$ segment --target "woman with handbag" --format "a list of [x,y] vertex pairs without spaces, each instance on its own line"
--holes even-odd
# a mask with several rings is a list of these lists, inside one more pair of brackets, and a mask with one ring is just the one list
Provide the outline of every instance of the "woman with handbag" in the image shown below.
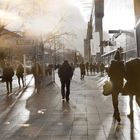
[[117,50],[114,56],[114,60],[111,61],[111,64],[108,71],[108,75],[110,78],[111,83],[112,81],[112,101],[114,109],[114,113],[113,117],[119,122],[121,121],[120,115],[118,107],[118,96],[121,91],[123,87],[123,80],[125,76],[125,68],[124,63],[121,59],[121,55],[119,50]]

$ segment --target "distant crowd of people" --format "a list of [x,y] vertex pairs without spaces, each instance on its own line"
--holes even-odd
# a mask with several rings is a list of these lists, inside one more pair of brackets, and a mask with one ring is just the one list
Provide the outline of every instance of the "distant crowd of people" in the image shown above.
[[86,62],[84,65],[84,62],[81,62],[79,66],[80,68],[81,76],[81,80],[83,80],[85,75],[95,75],[95,74],[100,72],[101,74],[101,76],[103,76],[105,71],[105,66],[103,62],[97,62],[99,63],[94,62],[96,63],[92,63]]

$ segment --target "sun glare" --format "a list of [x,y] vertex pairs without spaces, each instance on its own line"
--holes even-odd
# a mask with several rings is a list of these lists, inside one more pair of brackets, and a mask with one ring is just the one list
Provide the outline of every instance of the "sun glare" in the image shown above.
[[21,21],[21,17],[20,17],[14,13],[11,13],[7,11],[1,10],[0,11],[0,20],[5,21],[7,23],[8,23],[12,21],[13,22],[17,22]]

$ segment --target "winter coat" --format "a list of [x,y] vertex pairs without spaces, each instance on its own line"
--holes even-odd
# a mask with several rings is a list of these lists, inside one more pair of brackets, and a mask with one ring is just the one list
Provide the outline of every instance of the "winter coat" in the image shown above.
[[111,64],[108,71],[108,77],[109,75],[111,82],[112,80],[113,88],[118,90],[122,89],[123,85],[123,79],[125,76],[125,71],[124,62],[122,61],[113,60],[112,59]]
[[105,69],[105,67],[103,63],[102,62],[100,66],[100,70],[102,73]]
[[139,94],[140,96],[140,59],[136,58],[136,59],[131,60],[126,63],[126,75],[125,77],[127,81],[124,87],[125,91],[129,94],[136,94],[134,95]]
[[81,73],[85,75],[85,64],[81,63],[80,66]]
[[12,67],[10,66],[6,67],[5,67],[3,71],[3,77],[4,81],[5,81],[7,82],[12,81],[12,77],[14,76],[14,71]]
[[73,71],[71,66],[67,63],[63,63],[62,66],[61,65],[58,71],[58,73],[60,80],[61,81],[65,81],[66,79],[66,81],[71,79],[73,75]]
[[42,73],[41,67],[40,67],[39,63],[34,63],[31,70],[34,76],[37,77],[35,76],[40,76]]
[[22,65],[21,64],[17,67],[16,72],[17,77],[22,77],[24,72],[24,69]]

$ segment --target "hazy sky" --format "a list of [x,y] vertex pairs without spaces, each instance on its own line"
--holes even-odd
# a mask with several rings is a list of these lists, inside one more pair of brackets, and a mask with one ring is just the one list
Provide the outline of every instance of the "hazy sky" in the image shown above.
[[69,32],[73,33],[77,35],[77,38],[74,37],[69,39],[70,40],[67,46],[72,48],[77,49],[83,52],[83,39],[85,38],[86,34],[86,30],[87,26],[86,22],[88,21],[91,10],[91,1],[93,0],[0,0],[0,14],[1,22],[5,22],[6,23],[8,28],[11,29],[17,30],[18,29],[28,30],[29,31],[34,33],[32,34],[43,34],[54,31],[65,32]]
[[105,6],[106,4],[104,11],[104,15],[105,15],[103,19],[103,25],[105,30],[118,29],[129,30],[134,28],[135,24],[134,7],[133,1],[129,0],[121,1],[123,0],[105,0]]

